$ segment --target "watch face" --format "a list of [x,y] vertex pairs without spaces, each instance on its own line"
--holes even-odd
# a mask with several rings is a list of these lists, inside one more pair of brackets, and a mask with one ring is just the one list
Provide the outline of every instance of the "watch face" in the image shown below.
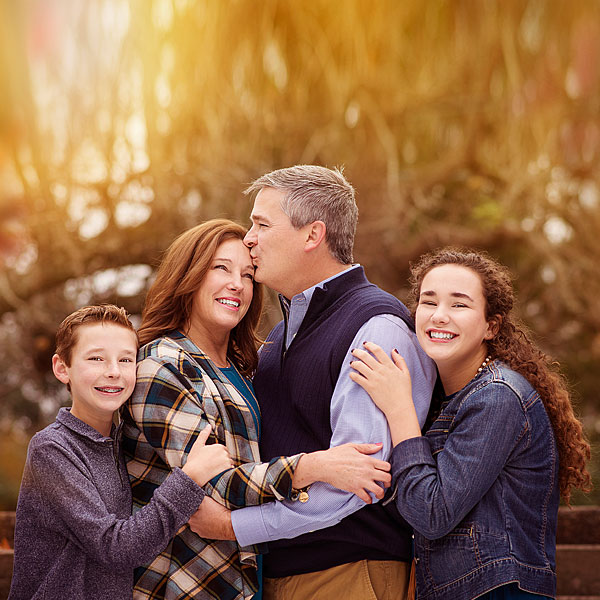
[[307,491],[302,491],[298,496],[298,500],[302,503],[304,503],[308,501],[309,499],[309,495]]

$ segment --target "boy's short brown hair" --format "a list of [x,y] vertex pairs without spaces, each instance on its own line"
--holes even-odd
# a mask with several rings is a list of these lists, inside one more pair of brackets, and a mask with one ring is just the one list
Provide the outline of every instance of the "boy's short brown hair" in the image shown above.
[[72,350],[77,341],[77,330],[81,325],[99,322],[102,323],[108,322],[120,325],[132,331],[137,335],[134,327],[129,319],[129,315],[125,309],[111,304],[102,304],[82,307],[65,318],[59,326],[56,335],[56,353],[67,366],[70,366]]

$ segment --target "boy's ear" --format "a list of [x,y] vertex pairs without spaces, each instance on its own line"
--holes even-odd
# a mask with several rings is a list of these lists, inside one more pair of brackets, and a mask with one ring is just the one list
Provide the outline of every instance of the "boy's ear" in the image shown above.
[[52,358],[52,369],[54,374],[58,380],[65,384],[69,384],[70,380],[68,375],[67,366],[58,354],[54,354]]

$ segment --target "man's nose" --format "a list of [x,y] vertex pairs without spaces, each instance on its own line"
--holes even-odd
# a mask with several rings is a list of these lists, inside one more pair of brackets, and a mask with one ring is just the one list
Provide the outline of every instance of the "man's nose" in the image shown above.
[[256,240],[255,225],[252,225],[252,226],[248,231],[245,236],[243,241],[246,246],[250,248],[256,245]]

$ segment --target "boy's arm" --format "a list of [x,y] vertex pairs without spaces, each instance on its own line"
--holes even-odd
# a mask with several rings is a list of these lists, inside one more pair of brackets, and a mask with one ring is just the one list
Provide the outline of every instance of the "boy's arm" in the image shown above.
[[[109,512],[96,486],[95,478],[86,461],[67,448],[54,441],[37,442],[34,438],[31,444],[28,456],[28,466],[31,476],[31,484],[41,499],[40,511],[44,513],[47,528],[65,536],[95,561],[121,571],[147,563],[166,547],[173,536],[188,520],[204,499],[204,491],[179,469],[173,472],[162,485],[156,489],[150,503],[127,519],[120,519],[114,514]],[[20,493],[28,493],[26,488]],[[126,486],[127,480],[123,474]]]
[[[155,453],[172,469],[183,465],[190,448],[199,433],[208,422],[212,427],[211,439],[225,444],[236,467],[223,472],[205,485],[206,493],[228,508],[233,509],[289,497],[293,492],[292,483],[294,470],[302,454],[289,457],[279,457],[267,463],[247,462],[252,456],[249,446],[254,445],[256,450],[254,455],[258,456],[258,441],[239,438],[245,434],[226,431],[218,407],[206,411],[206,407],[216,404],[212,393],[200,377],[193,383],[182,371],[175,362],[159,362],[150,357],[139,362],[136,387],[127,407],[138,428]],[[145,450],[140,445],[136,459],[140,459]],[[128,465],[131,471],[135,471],[135,460]],[[195,368],[187,363],[185,370]],[[141,462],[150,460],[146,455]]]

